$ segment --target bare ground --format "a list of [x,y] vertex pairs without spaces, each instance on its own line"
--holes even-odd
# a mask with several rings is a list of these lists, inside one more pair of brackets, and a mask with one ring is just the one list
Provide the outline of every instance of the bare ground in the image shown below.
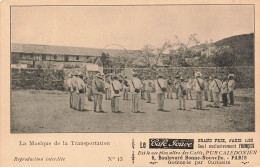
[[88,111],[80,112],[69,108],[69,92],[30,90],[18,90],[12,91],[11,106],[11,133],[62,133],[69,132],[73,133],[96,132],[181,132],[242,132],[255,131],[254,91],[254,89],[241,89],[235,91],[235,106],[217,108],[205,107],[211,103],[203,101],[204,110],[190,109],[195,106],[195,100],[186,100],[187,111],[178,110],[178,99],[166,99],[165,104],[165,109],[169,112],[158,112],[156,95],[152,94],[152,104],[146,103],[145,99],[140,101],[140,109],[141,113],[131,113],[131,100],[126,101],[120,100],[120,109],[123,113],[111,113],[110,101],[104,100],[103,107],[106,113],[95,113],[92,111],[93,107],[93,102],[88,102]]

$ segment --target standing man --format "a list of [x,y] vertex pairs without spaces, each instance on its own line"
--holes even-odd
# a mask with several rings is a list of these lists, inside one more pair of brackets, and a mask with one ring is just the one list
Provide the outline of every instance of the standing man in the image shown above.
[[155,87],[157,95],[158,103],[158,110],[156,111],[164,111],[164,106],[165,94],[167,91],[167,84],[165,80],[164,80],[162,75],[160,74],[159,73],[157,80],[155,82]]
[[209,94],[210,102],[213,102],[213,98],[212,85],[213,80],[211,76],[209,78],[209,83],[208,81],[209,87]]
[[110,100],[111,96],[111,92],[110,85],[111,80],[109,75],[108,74],[105,78],[105,85],[104,83],[105,87],[105,98],[106,100]]
[[105,93],[104,86],[104,84],[100,73],[99,72],[93,80],[92,83],[92,88],[94,99],[94,112],[98,112],[96,110],[98,104],[99,112],[105,112],[102,109],[102,105],[103,93]]
[[128,98],[129,84],[127,78],[127,76],[125,76],[123,80],[123,100],[128,100]]
[[176,99],[178,99],[178,88],[180,84],[180,78],[178,74],[175,78],[174,86],[175,86]]
[[213,76],[212,84],[211,85],[213,94],[214,106],[215,108],[219,108],[220,106],[219,97],[220,95],[222,82],[215,76]]
[[143,86],[143,85],[140,80],[141,79],[137,78],[137,74],[135,73],[133,73],[133,78],[129,81],[130,83],[129,82],[130,87],[130,91],[132,95],[132,112],[136,113],[141,111],[138,110],[139,99],[140,97],[140,90]]
[[78,73],[73,75],[77,77],[76,78],[74,81],[75,86],[74,84],[75,87],[74,96],[74,109],[78,110],[79,102],[80,101],[79,98],[80,97],[79,94],[78,84],[80,72],[76,72]]
[[184,79],[181,75],[180,80],[180,84],[178,88],[178,94],[179,102],[179,106],[178,110],[185,110],[186,106],[185,98],[186,94],[186,88],[187,86],[185,82],[184,83]]
[[111,93],[111,109],[113,113],[117,112],[121,112],[119,110],[119,100],[120,94],[121,84],[118,80],[118,78],[116,75],[112,77],[112,80],[110,85]]
[[72,108],[75,109],[77,102],[77,91],[76,93],[77,87],[77,79],[78,73],[76,70],[73,75],[71,83],[73,88],[72,97]]
[[86,110],[86,86],[83,80],[83,73],[81,72],[79,72],[79,75],[77,81],[77,85],[76,90],[77,88],[76,92],[78,93],[78,101],[76,106],[75,109],[79,111],[82,111]]
[[153,87],[152,81],[150,80],[146,80],[145,89],[146,90],[147,102],[145,103],[151,103],[151,94]]
[[141,99],[145,99],[145,84],[143,79],[140,79],[143,86],[141,89]]
[[85,83],[86,83],[87,91],[88,102],[89,101],[93,101],[92,98],[93,91],[92,90],[92,86],[93,76],[89,76],[91,77],[88,77]]
[[223,82],[222,83],[221,90],[222,96],[223,106],[227,106],[228,104],[227,93],[228,95],[228,78],[227,77],[223,77]]
[[229,74],[228,77],[228,90],[230,102],[230,105],[234,105],[234,94],[233,93],[235,89],[235,85],[234,74]]
[[69,77],[67,81],[68,89],[70,93],[70,108],[72,108],[72,98],[73,88],[72,81],[73,83],[72,79],[73,75],[71,72],[69,75]]
[[200,72],[196,72],[195,75],[194,86],[196,93],[196,108],[200,110],[202,110],[202,97],[204,89],[204,81],[201,77],[201,73]]
[[193,82],[192,78],[188,77],[187,88],[187,93],[186,97],[188,100],[190,95],[190,99],[193,100],[192,96]]
[[172,85],[173,85],[172,81],[170,77],[168,77],[167,82],[167,99],[173,99],[172,94]]
[[208,76],[205,75],[204,78],[204,86],[205,86],[204,90],[203,94],[204,92],[204,100],[207,101],[208,101],[208,95],[209,87]]

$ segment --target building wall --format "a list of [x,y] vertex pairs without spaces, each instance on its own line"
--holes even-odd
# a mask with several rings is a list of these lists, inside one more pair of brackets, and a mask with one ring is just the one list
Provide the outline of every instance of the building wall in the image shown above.
[[[57,62],[64,62],[62,63],[71,62],[81,62],[83,63],[88,61],[90,57],[91,58],[93,57],[91,56],[82,56],[68,55],[68,61],[65,61],[65,57],[66,55],[51,55],[36,54],[24,53],[20,53],[12,52],[11,54],[12,60],[12,64],[16,64],[20,62],[19,61],[29,62],[38,61],[42,62],[46,61]],[[56,60],[55,57],[55,56],[56,56]],[[44,58],[45,56],[45,60]]]
[[65,56],[61,55],[47,55],[46,57],[46,61],[64,61],[63,58]]
[[69,55],[69,61],[72,61],[81,62],[85,61],[85,56],[79,56]]
[[68,56],[69,61],[74,61],[74,56]]

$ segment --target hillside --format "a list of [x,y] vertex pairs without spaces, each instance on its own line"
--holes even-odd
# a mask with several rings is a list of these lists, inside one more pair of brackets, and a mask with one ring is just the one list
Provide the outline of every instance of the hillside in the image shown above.
[[245,34],[233,36],[226,38],[223,39],[216,42],[215,43],[216,46],[230,45],[235,46],[243,46],[241,47],[246,46],[252,48],[254,44],[254,33],[250,33],[252,34]]
[[[218,48],[219,51],[223,51],[223,48],[227,48],[227,46],[230,50],[231,51],[225,55],[230,57],[226,58],[229,59],[233,59],[234,61],[233,66],[253,66],[254,64],[254,34],[252,33],[250,34],[245,34],[228,37],[211,44],[211,48],[215,48],[214,47]],[[203,43],[204,44],[197,45],[190,48],[191,50],[196,51],[203,51],[207,50],[208,47],[207,44]],[[215,55],[214,53],[213,56]]]
[[219,47],[228,46],[232,49],[234,55],[237,61],[236,65],[254,65],[254,34],[252,33],[250,34],[246,34],[234,36],[220,40],[220,41],[215,42],[215,46]]

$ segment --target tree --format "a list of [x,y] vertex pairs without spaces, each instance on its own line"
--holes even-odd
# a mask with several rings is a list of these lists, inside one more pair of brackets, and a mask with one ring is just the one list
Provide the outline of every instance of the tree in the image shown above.
[[138,55],[137,56],[135,52],[138,52],[136,51],[128,51],[128,52],[117,54],[119,55],[115,55],[109,59],[111,63],[111,65],[123,68],[127,67],[131,67],[133,65],[134,61]]
[[109,53],[105,54],[107,53],[102,52],[101,55],[100,59],[102,62],[104,67],[109,67],[111,64],[109,59],[110,57]]
[[232,48],[228,46],[223,46],[218,48],[216,53],[215,54],[212,58],[212,62],[217,66],[221,67],[230,66],[236,65],[235,64],[237,60],[237,58],[232,50]]
[[175,37],[177,41],[176,45],[178,46],[177,49],[179,55],[182,55],[183,58],[186,58],[187,56],[187,54],[189,47],[196,45],[197,45],[201,42],[197,39],[197,34],[192,34],[188,37],[188,41],[186,43],[179,40],[178,36],[175,36]]
[[[140,51],[140,58],[137,60],[139,61],[145,64],[146,64],[147,67],[152,68],[159,65],[160,59],[164,56],[166,51],[170,49],[172,47],[172,43],[169,41],[165,41],[162,46],[157,48],[155,48],[150,45],[145,45]],[[163,63],[163,60],[162,61]]]
[[159,60],[166,50],[168,50],[173,47],[173,44],[169,41],[168,41],[164,42],[164,43],[161,47],[156,49],[157,55],[155,64],[157,65]]
[[175,36],[176,40],[177,41],[171,44],[171,49],[169,50],[168,59],[170,61],[170,65],[173,66],[181,66],[185,67],[190,66],[186,59],[188,58],[192,58],[194,53],[190,48],[192,46],[197,45],[201,42],[197,39],[197,34],[193,34],[188,37],[188,41],[187,42],[183,42],[177,37],[179,36]]
[[147,67],[151,67],[154,64],[156,55],[154,53],[154,47],[153,49],[151,45],[146,45],[141,49],[140,53],[141,55],[139,59],[137,60],[140,61],[142,63],[146,64]]

